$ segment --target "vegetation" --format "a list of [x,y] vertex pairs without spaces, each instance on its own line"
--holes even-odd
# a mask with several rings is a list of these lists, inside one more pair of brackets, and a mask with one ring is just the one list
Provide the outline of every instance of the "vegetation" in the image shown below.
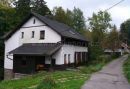
[[101,43],[103,39],[104,38],[107,31],[111,26],[110,22],[111,20],[110,14],[109,13],[105,11],[106,12],[102,11],[97,12],[99,13],[93,13],[93,16],[88,19],[89,25],[89,27],[92,32],[92,42],[96,42]]
[[82,31],[86,29],[85,21],[85,17],[83,16],[83,12],[78,8],[73,7],[75,8],[72,10],[72,11],[68,9],[66,10],[65,10],[61,7],[56,7],[53,9],[53,13],[54,19],[56,19],[58,21],[63,23],[66,24],[71,27],[77,31],[81,33]]
[[31,76],[25,77],[21,79],[14,80],[2,81],[0,84],[0,89],[80,89],[82,85],[83,85],[86,80],[88,80],[92,73],[93,73],[100,70],[105,64],[111,61],[111,58],[108,57],[101,57],[104,58],[101,60],[106,60],[106,58],[107,58],[108,61],[101,61],[97,60],[97,61],[94,60],[89,62],[88,65],[80,67],[76,70],[64,71],[46,72],[41,72],[37,74]]
[[75,69],[63,71],[48,72],[42,71],[44,72],[40,72],[37,74],[31,75],[23,78],[14,80],[10,80],[2,81],[0,84],[0,89],[80,89],[82,85],[83,85],[86,80],[88,80],[92,73],[93,73],[102,69],[102,67],[108,63],[112,60],[114,59],[107,55],[103,55],[99,57],[97,58],[99,59],[92,60],[88,62],[89,63],[84,66],[81,66],[77,68],[79,69]]
[[119,36],[119,32],[118,32],[116,27],[115,24],[112,28],[112,29],[109,34],[108,33],[102,43],[103,48],[111,49],[113,52],[113,54],[115,50],[119,48],[120,48],[120,43]]
[[123,69],[124,69],[124,73],[129,82],[130,82],[130,56],[129,54],[128,58],[124,64]]
[[38,85],[36,89],[54,89],[56,86],[56,84],[54,80],[52,80],[54,79],[50,77],[52,76],[47,76],[47,78],[46,76],[44,80],[43,78],[43,81]]
[[121,34],[120,35],[120,39],[125,42],[127,41],[129,45],[130,43],[130,39],[129,41],[130,35],[130,29],[129,31],[130,27],[130,19],[129,19],[125,21],[121,24],[120,28],[120,32]]

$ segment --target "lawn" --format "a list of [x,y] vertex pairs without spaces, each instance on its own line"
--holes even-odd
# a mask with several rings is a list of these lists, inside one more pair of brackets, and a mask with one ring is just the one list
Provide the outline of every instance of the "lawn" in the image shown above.
[[88,80],[91,74],[92,73],[99,70],[104,65],[100,64],[95,64],[97,65],[92,65],[87,67],[87,66],[80,67],[80,69],[78,70],[63,71],[47,72],[44,71],[34,75],[22,78],[23,79],[14,80],[2,81],[0,84],[0,89],[35,89],[38,84],[47,76],[50,76],[55,80],[58,87],[55,89],[80,89],[80,88],[84,83],[87,79]]
[[[77,70],[67,70],[63,71],[47,72],[43,71],[39,73],[35,74],[34,75],[25,77],[20,79],[14,80],[2,81],[0,84],[0,89],[36,89],[36,87],[40,84],[42,80],[46,78],[48,76],[49,76],[55,80],[57,87],[54,89],[80,89],[81,87],[84,83],[86,81],[90,78],[91,74],[102,69],[102,67],[109,62],[105,62],[105,63],[100,61],[95,63],[95,62],[88,65],[79,67]],[[111,61],[110,59],[109,63]]]
[[125,62],[123,68],[124,69],[124,73],[130,84],[130,55],[129,55],[127,60]]

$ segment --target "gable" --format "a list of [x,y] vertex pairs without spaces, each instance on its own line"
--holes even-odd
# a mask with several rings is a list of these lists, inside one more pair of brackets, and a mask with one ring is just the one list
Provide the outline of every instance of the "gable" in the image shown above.
[[24,26],[28,25],[26,26],[31,25],[29,26],[33,25],[29,23],[25,23],[33,16],[39,20],[40,21],[44,23],[49,27],[55,31],[56,32],[63,37],[65,37],[75,39],[84,41],[88,41],[85,37],[80,34],[70,27],[62,23],[56,21],[48,18],[44,16],[42,16],[39,14],[31,12],[29,16],[24,20],[23,21],[23,22],[12,31],[8,33],[4,36],[5,41],[6,40],[12,36],[16,31],[24,25]]
[[29,20],[22,25],[21,28],[32,27],[40,26],[44,26],[46,25],[35,17],[33,15]]
[[[18,31],[19,31],[19,38],[20,44],[27,43],[55,43],[61,41],[61,36],[51,28],[44,23],[40,21],[40,20],[33,16],[28,20],[28,21],[24,23]],[[40,39],[40,32],[43,31],[45,32],[45,36],[44,39]],[[24,37],[25,38],[21,39],[21,35],[22,31],[24,33]],[[32,38],[32,30],[34,33],[34,38]]]

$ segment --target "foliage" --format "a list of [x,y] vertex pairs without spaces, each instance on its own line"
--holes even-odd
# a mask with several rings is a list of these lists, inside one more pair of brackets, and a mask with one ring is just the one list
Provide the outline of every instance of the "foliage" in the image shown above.
[[82,73],[91,74],[100,70],[101,70],[104,65],[104,64],[100,62],[101,63],[96,64],[98,63],[94,64],[92,64],[88,66],[80,67],[80,70]]
[[0,69],[1,73],[0,71],[0,77],[2,77],[3,73],[3,68],[2,68],[4,64],[3,65],[4,53],[4,42],[1,38],[3,35],[11,29],[13,29],[11,28],[15,25],[15,21],[14,23],[13,20],[15,17],[14,16],[15,10],[12,8],[4,6],[0,4],[0,65],[1,71]]
[[58,21],[68,25],[69,26],[75,29],[76,31],[80,32],[85,29],[86,29],[85,20],[84,15],[83,17],[83,12],[78,8],[74,8],[73,11],[66,9],[68,10],[65,10],[61,7],[56,7],[53,9],[53,13],[54,19],[56,19]]
[[43,78],[43,81],[38,85],[36,89],[55,89],[56,87],[56,83],[53,78],[50,77],[52,76],[47,76],[47,78],[46,76],[44,80]]
[[112,29],[108,35],[107,33],[107,35],[103,41],[102,44],[103,48],[106,48],[112,50],[114,54],[114,51],[120,47],[120,45],[119,34],[115,25],[114,25]]
[[105,11],[106,12],[100,11],[96,14],[96,12],[95,14],[94,12],[92,17],[88,19],[89,23],[90,27],[89,25],[90,29],[91,31],[92,29],[92,41],[95,42],[101,42],[103,40],[104,36],[104,35],[107,31],[107,28],[108,30],[111,26],[110,22],[111,20],[110,14],[109,13]]
[[86,28],[85,23],[85,19],[83,15],[83,12],[78,8],[74,8],[73,11],[73,28],[77,30],[79,32],[81,31],[79,30],[84,30]]
[[10,7],[10,3],[14,0],[0,0],[0,4],[7,7]]
[[90,50],[89,49],[90,55],[90,61],[94,60],[98,60],[99,56],[103,54],[103,50],[102,50],[101,46],[97,45],[99,44],[95,45],[97,44],[93,44],[89,46]]
[[32,11],[33,11],[40,14],[44,16],[45,15],[51,15],[51,12],[47,6],[45,1],[43,0],[32,0]]
[[[65,10],[61,7],[54,7],[53,12],[54,19],[58,21],[66,24],[68,20],[66,16],[66,14]],[[70,18],[70,20],[71,20],[71,19]]]
[[127,60],[126,61],[123,66],[124,73],[130,84],[130,55],[129,55]]
[[42,15],[50,15],[51,13],[51,12],[47,6],[45,1],[43,0],[16,0],[14,3],[14,5],[16,9],[16,14],[18,17],[19,18],[16,20],[22,21],[20,20],[24,18],[32,11],[33,11]]
[[127,43],[130,44],[130,39],[129,41],[130,35],[130,19],[127,20],[121,24],[120,29],[120,34],[121,32],[120,37],[120,39],[125,42],[125,41],[129,42]]
[[30,13],[31,9],[30,4],[31,6],[31,0],[16,0],[14,3],[14,5],[16,9],[16,16],[19,18],[17,20],[21,21],[21,19],[23,19],[26,15]]

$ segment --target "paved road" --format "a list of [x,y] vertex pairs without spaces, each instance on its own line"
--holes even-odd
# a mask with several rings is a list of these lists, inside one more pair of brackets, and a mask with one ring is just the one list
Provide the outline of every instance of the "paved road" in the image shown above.
[[92,75],[89,81],[88,81],[83,85],[81,89],[130,89],[130,86],[127,81],[123,74],[122,68],[123,62],[127,59],[128,55],[124,55],[126,56],[121,57],[116,60],[113,61],[106,66],[100,71]]

